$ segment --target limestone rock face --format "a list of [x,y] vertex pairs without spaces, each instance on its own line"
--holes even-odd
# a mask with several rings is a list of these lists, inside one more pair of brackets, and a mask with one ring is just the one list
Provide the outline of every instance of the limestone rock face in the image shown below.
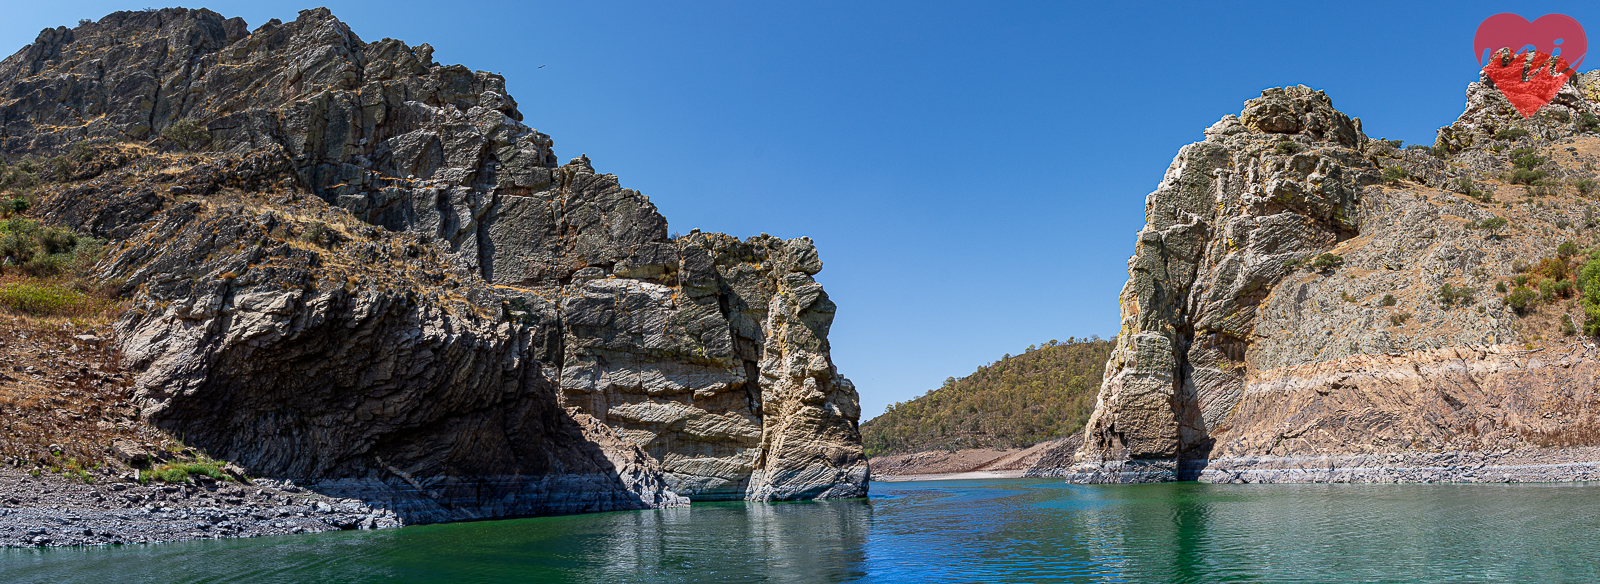
[[822,268],[813,245],[807,238],[785,240],[763,236],[743,241],[721,234],[690,233],[662,255],[678,260],[661,268],[680,283],[675,288],[647,281],[615,278],[589,280],[576,286],[560,307],[567,327],[561,383],[563,402],[609,423],[660,460],[672,489],[698,499],[751,498],[761,500],[864,496],[866,468],[855,423],[860,414],[855,388],[835,371],[828,357],[826,335],[836,308],[810,276]]
[[[528,127],[500,76],[432,62],[432,47],[392,40],[365,43],[324,8],[255,28],[204,9],[114,13],[96,22],[51,31],[0,64],[0,153],[49,155],[87,144],[93,160],[59,186],[47,186],[37,208],[44,218],[111,240],[104,275],[125,280],[134,307],[118,324],[120,348],[137,371],[145,415],[214,455],[239,462],[253,473],[314,482],[329,490],[387,502],[419,521],[675,505],[688,498],[773,500],[863,496],[868,482],[855,389],[832,365],[826,336],[836,308],[812,277],[823,267],[811,240],[698,233],[672,238],[654,204],[581,156],[558,166],[551,138]],[[162,133],[185,119],[202,124],[210,140],[186,156]]]
[[[1549,471],[1529,462],[1544,452],[1553,460],[1593,463],[1595,347],[1570,328],[1585,317],[1575,298],[1553,283],[1583,261],[1556,254],[1562,242],[1585,242],[1595,212],[1577,184],[1594,178],[1600,155],[1599,127],[1581,122],[1596,109],[1588,93],[1598,77],[1586,74],[1567,85],[1545,111],[1524,120],[1486,80],[1469,86],[1467,108],[1430,149],[1399,149],[1395,143],[1365,138],[1358,123],[1333,109],[1325,95],[1302,87],[1270,89],[1206,131],[1206,140],[1183,147],[1146,205],[1147,225],[1139,234],[1122,297],[1122,329],[1082,445],[1069,468],[1056,457],[1029,471],[1032,476],[1063,476],[1073,482],[1139,482],[1193,479],[1228,482],[1408,480],[1581,480],[1587,474]],[[1506,289],[1532,278],[1551,278],[1529,306],[1509,307]],[[1512,155],[1544,176],[1538,185],[1512,184]],[[1474,471],[1515,450],[1514,464],[1494,473]],[[1485,219],[1504,218],[1503,228],[1483,229]],[[1475,467],[1429,466],[1459,459]]]
[[1206,458],[1213,442],[1210,435],[1238,403],[1244,389],[1245,351],[1255,336],[1256,313],[1273,287],[1298,269],[1292,265],[1357,234],[1361,213],[1361,187],[1376,180],[1375,169],[1357,150],[1365,139],[1357,123],[1334,109],[1325,94],[1302,87],[1265,90],[1262,97],[1247,102],[1242,117],[1228,116],[1206,131],[1208,139],[1182,148],[1158,187],[1146,200],[1147,225],[1140,233],[1129,266],[1130,278],[1121,295],[1122,327],[1080,455],[1090,472],[1105,472],[1109,480],[1169,480],[1176,477],[1180,460]]
[[1480,74],[1479,81],[1469,84],[1466,93],[1466,104],[1462,113],[1455,122],[1438,130],[1436,145],[1457,152],[1477,146],[1488,146],[1497,132],[1509,129],[1522,129],[1539,138],[1552,139],[1570,134],[1573,122],[1585,114],[1600,115],[1600,108],[1596,108],[1593,100],[1600,99],[1600,72],[1591,71],[1576,75],[1572,82],[1562,86],[1550,103],[1542,107],[1534,117],[1525,119],[1495,86],[1487,74]]

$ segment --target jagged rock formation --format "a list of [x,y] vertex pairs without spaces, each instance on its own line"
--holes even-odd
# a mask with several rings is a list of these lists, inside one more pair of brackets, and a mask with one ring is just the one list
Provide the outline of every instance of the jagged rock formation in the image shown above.
[[[689,498],[776,500],[865,495],[868,469],[859,444],[857,393],[831,364],[826,336],[836,308],[812,277],[823,267],[810,240],[694,233],[674,239],[648,198],[595,171],[587,156],[558,167],[550,138],[528,127],[499,75],[431,62],[432,47],[388,39],[366,44],[324,8],[254,29],[204,9],[114,13],[96,22],[50,30],[0,65],[0,153],[49,155],[82,143],[91,157],[68,182],[41,193],[40,216],[112,240],[105,276],[125,279],[135,307],[118,324],[120,348],[136,371],[144,415],[199,446],[261,474],[314,482],[320,489],[384,501],[416,521],[673,505]],[[203,123],[210,139],[196,155],[177,155],[163,131],[186,119]]]
[[[1388,454],[1589,446],[1600,399],[1594,390],[1593,345],[1550,336],[1559,318],[1577,309],[1575,302],[1546,294],[1548,304],[1518,314],[1494,292],[1566,241],[1592,243],[1580,226],[1593,223],[1593,208],[1572,181],[1593,176],[1599,142],[1579,120],[1597,109],[1585,94],[1600,78],[1590,73],[1573,81],[1541,115],[1525,121],[1486,79],[1469,87],[1467,109],[1456,123],[1442,130],[1432,153],[1365,137],[1359,122],[1335,110],[1325,94],[1302,87],[1270,89],[1206,131],[1206,140],[1183,147],[1146,205],[1147,225],[1139,236],[1122,297],[1122,329],[1083,445],[1069,469],[1058,460],[1029,472],[1083,482],[1314,480],[1470,480],[1472,473],[1340,472],[1336,465],[1413,464],[1419,457]],[[1527,147],[1552,185],[1537,191],[1509,183],[1507,148]],[[1521,469],[1505,480],[1569,480],[1576,476]],[[1505,217],[1513,227],[1500,237],[1475,227],[1491,217]],[[1468,288],[1467,298],[1440,293]],[[1501,130],[1525,129],[1522,137]]]
[[[1376,181],[1375,168],[1355,150],[1366,140],[1357,123],[1336,110],[1324,94],[1297,87],[1269,90],[1247,104],[1241,116],[1230,115],[1207,130],[1207,140],[1182,148],[1157,190],[1146,199],[1147,225],[1139,236],[1128,282],[1122,293],[1123,321],[1117,347],[1108,363],[1099,402],[1087,428],[1083,452],[1094,461],[1116,464],[1111,471],[1174,476],[1179,459],[1205,458],[1212,444],[1211,433],[1238,402],[1243,389],[1245,350],[1254,334],[1255,312],[1275,284],[1296,269],[1288,263],[1356,235],[1361,185]],[[1122,461],[1129,461],[1138,470],[1120,471]]]

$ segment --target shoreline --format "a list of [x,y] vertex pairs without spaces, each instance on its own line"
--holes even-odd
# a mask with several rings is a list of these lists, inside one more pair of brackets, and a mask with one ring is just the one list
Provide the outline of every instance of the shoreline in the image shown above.
[[[241,538],[343,530],[395,528],[406,523],[392,511],[359,500],[322,495],[288,481],[257,479],[248,484],[210,479],[181,484],[115,481],[85,484],[54,473],[34,477],[19,469],[0,468],[0,548],[91,546]],[[1600,447],[1490,452],[1416,452],[1273,457],[1242,457],[1211,460],[1204,469],[1193,468],[1191,481],[1218,484],[1348,484],[1529,483],[1568,484],[1600,482]],[[1171,460],[1099,465],[1095,472],[1083,472],[1084,467],[891,474],[872,477],[874,482],[893,483],[1030,478],[1060,479],[1072,484],[1128,484],[1171,481],[1176,478]]]
[[1024,478],[1024,470],[1006,470],[1004,471],[977,471],[946,473],[909,474],[874,477],[873,482],[910,482],[933,481],[962,480],[998,479],[1011,478]]
[[55,547],[152,543],[207,539],[227,539],[357,529],[397,528],[403,523],[392,511],[376,508],[358,500],[327,497],[286,481],[255,479],[248,484],[214,480],[179,483],[109,481],[87,484],[49,473],[34,477],[19,469],[0,468],[0,548]]
[[1059,478],[1073,484],[1127,484],[1187,480],[1218,484],[1416,483],[1570,483],[1600,481],[1600,447],[1588,447],[1507,449],[1493,452],[1463,451],[1234,457],[1179,463],[1173,460],[1121,461],[1082,464],[1065,467],[1029,469],[1028,476],[1043,478]]

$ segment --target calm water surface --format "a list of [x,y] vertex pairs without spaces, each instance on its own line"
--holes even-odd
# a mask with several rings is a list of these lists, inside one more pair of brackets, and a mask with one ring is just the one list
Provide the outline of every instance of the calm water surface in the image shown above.
[[707,503],[688,508],[413,527],[394,530],[81,549],[0,551],[0,582],[797,582],[1600,582],[1600,485],[1206,485],[1072,486],[1045,480],[1000,480],[873,484],[870,500],[775,504]]

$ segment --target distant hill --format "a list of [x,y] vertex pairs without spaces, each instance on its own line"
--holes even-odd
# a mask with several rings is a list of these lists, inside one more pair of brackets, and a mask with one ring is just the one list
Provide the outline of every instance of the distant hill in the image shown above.
[[1093,410],[1105,365],[1115,342],[1094,336],[1087,339],[1069,338],[1065,343],[1053,340],[1040,347],[1031,346],[1022,355],[1008,355],[960,379],[948,378],[943,386],[913,400],[890,405],[882,415],[860,425],[868,457],[940,449],[1021,447],[1070,434],[1082,428]]

